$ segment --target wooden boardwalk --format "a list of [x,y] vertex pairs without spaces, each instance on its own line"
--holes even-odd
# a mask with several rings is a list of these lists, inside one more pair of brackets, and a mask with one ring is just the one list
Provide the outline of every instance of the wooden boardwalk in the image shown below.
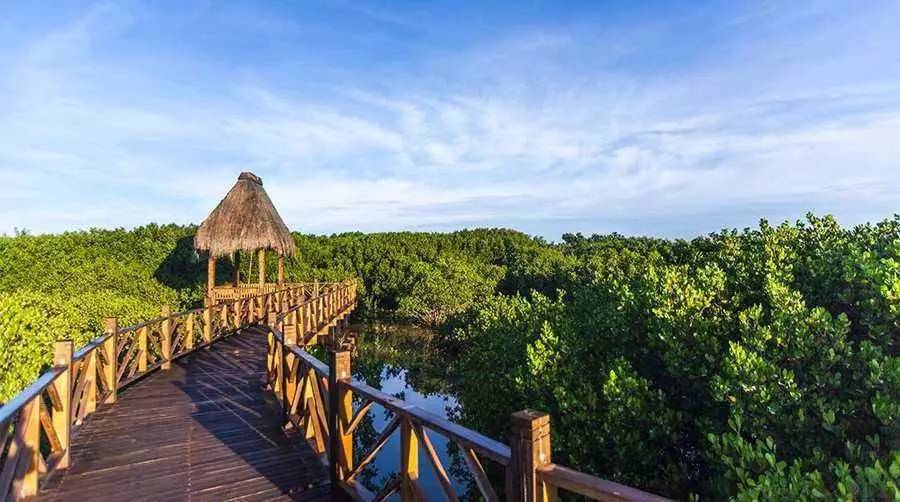
[[40,497],[49,500],[261,500],[329,500],[331,491],[326,468],[301,436],[282,431],[280,409],[270,392],[265,391],[266,329],[249,328],[224,340],[174,361],[170,370],[153,372],[141,381],[121,391],[116,405],[101,406],[78,431],[72,440],[72,467],[52,473],[42,483]]
[[[116,318],[104,318],[104,334],[75,352],[70,341],[55,342],[53,365],[0,409],[0,500],[142,501],[147,500],[383,500],[396,495],[405,502],[421,502],[434,499],[461,500],[429,436],[440,435],[456,444],[483,500],[499,502],[501,493],[511,502],[555,501],[559,489],[597,500],[661,502],[661,497],[552,463],[548,414],[528,410],[512,413],[508,446],[352,378],[351,352],[338,343],[330,346],[327,365],[304,349],[326,334],[333,343],[357,301],[356,281],[334,283],[293,284],[253,296],[207,303],[205,307],[174,314],[165,306],[160,317],[119,330]],[[378,453],[395,457],[399,469],[374,495],[361,487],[358,476]],[[364,451],[356,451],[355,431],[377,405],[391,418]],[[427,493],[419,479],[420,464],[429,464],[439,483]],[[497,491],[483,463],[492,462],[494,472],[503,472],[504,494]],[[399,447],[384,447],[392,438],[399,439]],[[293,426],[286,433],[281,426],[289,421]]]

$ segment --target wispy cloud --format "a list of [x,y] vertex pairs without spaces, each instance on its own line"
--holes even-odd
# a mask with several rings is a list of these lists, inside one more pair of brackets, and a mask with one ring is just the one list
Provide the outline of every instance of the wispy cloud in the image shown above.
[[[243,169],[258,172],[291,227],[308,231],[418,229],[505,224],[555,237],[566,231],[619,231],[679,235],[750,224],[758,217],[796,218],[808,210],[833,212],[850,224],[895,211],[900,182],[894,144],[900,132],[900,62],[891,50],[900,39],[885,19],[900,13],[895,7],[820,2],[801,11],[773,1],[764,5],[582,13],[564,21],[544,22],[547,13],[505,24],[486,34],[479,23],[451,29],[433,23],[439,15],[426,9],[401,14],[370,4],[315,6],[291,12],[259,12],[258,19],[278,21],[280,30],[244,26],[259,37],[230,45],[226,33],[235,20],[204,5],[175,20],[148,4],[97,4],[27,33],[12,52],[0,50],[6,75],[0,83],[0,175],[10,180],[0,190],[0,232],[23,226],[41,232],[96,225],[129,226],[152,221],[199,222]],[[340,39],[360,31],[374,41],[362,56],[342,51]],[[414,38],[415,50],[396,49],[403,36]],[[342,17],[348,10],[369,21],[361,25]],[[306,44],[308,32],[321,35],[318,46]],[[478,18],[475,6],[464,6],[469,20]],[[326,18],[331,35],[322,34],[321,20]]]

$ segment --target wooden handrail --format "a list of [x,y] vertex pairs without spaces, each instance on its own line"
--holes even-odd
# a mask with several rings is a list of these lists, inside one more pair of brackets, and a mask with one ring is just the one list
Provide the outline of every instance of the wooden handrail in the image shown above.
[[[115,334],[121,334],[136,331],[143,327],[162,322],[167,319],[173,319],[186,316],[192,313],[199,314],[206,310],[206,306],[193,309],[174,313],[167,316],[161,316],[143,321],[139,323],[124,327],[118,329]],[[229,300],[227,303],[231,305],[240,300],[246,301],[266,297],[281,292],[285,292],[309,286],[314,283],[295,283],[293,284],[286,284],[284,288],[276,290],[270,293],[264,293],[240,299]],[[78,360],[84,357],[85,354],[96,348],[114,334],[105,333],[93,339],[80,349],[73,356],[73,360]],[[330,285],[339,283],[319,283],[319,285]]]
[[29,402],[41,394],[64,370],[64,368],[52,367],[38,377],[36,381],[32,383],[0,408],[0,426],[7,426],[12,417]]
[[265,321],[269,316],[310,303],[310,292],[316,290],[323,296],[333,295],[335,291],[343,291],[356,282],[346,281],[342,283],[299,283],[273,287],[262,293],[220,302],[200,308],[174,313],[164,306],[161,316],[127,327],[118,328],[116,318],[105,318],[104,333],[73,353],[70,342],[57,342],[54,365],[43,373],[31,384],[0,408],[0,500],[15,500],[34,497],[37,493],[39,477],[69,465],[69,443],[70,429],[81,425],[97,408],[100,403],[114,403],[118,389],[130,384],[159,368],[165,369],[172,361],[205,347],[239,329]]
[[510,458],[510,448],[506,445],[477,432],[462,426],[433,413],[376,389],[362,382],[355,380],[351,380],[347,387],[359,395],[382,406],[383,408],[402,415],[414,422],[440,433],[446,437],[462,445],[473,449],[478,453],[504,466],[508,465]]
[[537,468],[538,476],[543,483],[555,486],[579,495],[606,502],[638,501],[643,502],[660,502],[668,499],[644,492],[628,486],[597,478],[554,463],[550,463]]

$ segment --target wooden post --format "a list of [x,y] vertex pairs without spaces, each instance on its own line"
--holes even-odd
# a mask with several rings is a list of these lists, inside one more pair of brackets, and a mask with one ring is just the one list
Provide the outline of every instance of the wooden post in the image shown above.
[[91,414],[96,410],[98,390],[98,366],[99,348],[95,348],[87,353],[83,364],[85,364],[85,377],[87,378],[86,391],[85,416]]
[[284,285],[285,281],[285,269],[284,271],[285,264],[285,260],[284,256],[280,255],[279,254],[277,262],[277,282],[279,286],[279,290]]
[[182,329],[184,330],[184,348],[187,352],[193,350],[194,346],[194,333],[195,313],[190,313],[185,321]]
[[269,331],[267,334],[267,355],[266,359],[267,379],[267,390],[271,390],[274,389],[275,370],[274,362],[275,348],[275,338],[273,332]]
[[213,289],[215,288],[216,266],[216,258],[210,254],[208,258],[207,283],[207,288],[208,294],[211,298],[213,295]]
[[65,369],[56,379],[53,384],[60,401],[60,409],[53,409],[52,422],[62,449],[62,454],[56,467],[64,469],[70,465],[70,453],[69,449],[71,432],[72,412],[71,400],[72,396],[72,365],[73,345],[72,341],[57,341],[54,347],[54,366]]
[[229,303],[223,302],[219,311],[219,316],[220,324],[226,332],[228,330],[231,322],[232,322],[228,312]]
[[292,310],[288,315],[288,322],[293,326],[295,331],[297,332],[300,339],[304,338],[299,322],[299,318],[297,310]]
[[13,499],[32,500],[38,495],[39,474],[41,461],[40,442],[40,432],[41,428],[40,415],[43,398],[39,395],[32,398],[21,411],[24,419],[20,422],[23,426],[21,439],[24,446],[23,454],[27,455],[27,459],[21,479],[19,491],[19,496]]
[[291,371],[293,364],[294,356],[290,346],[297,345],[298,340],[296,326],[292,324],[288,323],[284,325],[283,334],[284,338],[283,365],[284,369],[282,405],[283,415],[287,426],[291,426],[290,417],[290,412],[291,406],[295,398],[297,374]]
[[107,337],[103,345],[103,349],[107,364],[104,369],[104,377],[105,385],[108,390],[108,394],[104,403],[115,403],[117,398],[118,353],[117,346],[117,340],[118,322],[116,317],[106,317],[103,322],[104,326],[104,332]]
[[305,304],[300,307],[300,332],[305,339],[310,330],[310,304]]
[[263,248],[258,250],[259,262],[258,266],[259,274],[259,279],[260,293],[266,281],[266,264],[265,260],[266,252],[265,248]]
[[169,318],[172,312],[170,307],[167,305],[162,307],[161,312],[162,316],[165,318],[161,323],[160,337],[161,339],[161,356],[163,360],[161,368],[166,370],[171,368],[171,359],[172,355],[171,348],[171,321]]
[[208,348],[212,341],[212,327],[212,311],[211,307],[207,306],[203,312],[203,340]]
[[418,500],[417,492],[418,474],[418,439],[408,419],[403,419],[401,423],[401,488],[400,492],[402,501],[406,502],[410,501],[414,502]]
[[524,410],[512,414],[512,422],[510,443],[511,453],[511,458],[507,473],[507,486],[508,500],[518,502],[544,502],[556,500],[556,489],[539,481],[536,472],[538,468],[551,462],[550,423],[548,414],[531,410]]
[[148,326],[143,326],[138,331],[138,346],[139,350],[138,359],[138,367],[139,373],[143,373],[147,372],[149,355],[148,350]]
[[349,351],[329,351],[329,373],[328,412],[330,473],[332,485],[336,487],[353,468],[353,434],[345,432],[353,418],[352,399],[352,393],[347,386],[351,376],[351,356]]
[[239,288],[240,284],[240,258],[239,251],[235,251],[233,260],[234,274],[234,285],[233,283],[234,288]]
[[277,398],[284,400],[284,381],[285,377],[284,372],[284,343],[278,343],[277,339],[275,339],[275,353],[274,357],[275,367],[275,385],[274,392]]

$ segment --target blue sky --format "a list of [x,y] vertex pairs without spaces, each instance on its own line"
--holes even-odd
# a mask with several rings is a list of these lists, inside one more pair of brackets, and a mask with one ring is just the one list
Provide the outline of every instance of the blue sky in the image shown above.
[[0,16],[0,233],[23,227],[35,233],[92,227],[130,227],[150,222],[200,222],[244,169],[258,173],[290,228],[308,232],[451,229],[502,225],[555,239],[567,231],[686,236],[755,224],[759,218],[797,219],[808,211],[834,214],[845,225],[890,217],[900,206],[900,2],[886,2],[440,2],[178,2],[2,2]]

